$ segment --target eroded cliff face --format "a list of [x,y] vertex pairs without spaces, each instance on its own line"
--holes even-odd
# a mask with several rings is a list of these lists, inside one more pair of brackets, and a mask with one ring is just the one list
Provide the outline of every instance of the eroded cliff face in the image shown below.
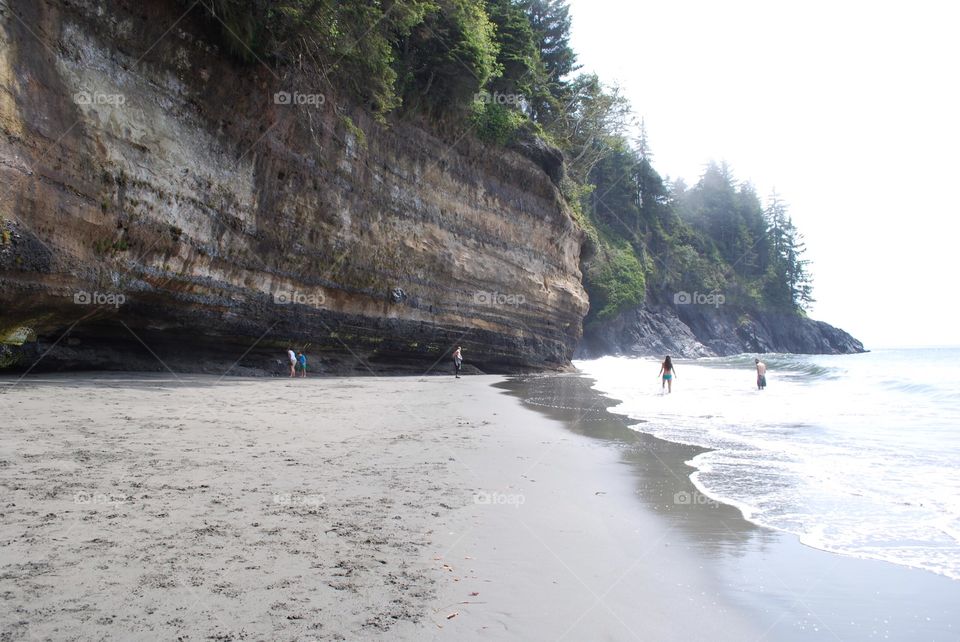
[[321,370],[429,369],[462,344],[467,362],[487,372],[566,367],[579,338],[587,304],[578,266],[582,236],[548,174],[537,163],[513,151],[482,146],[464,130],[439,133],[411,119],[380,125],[336,97],[287,83],[264,65],[240,66],[214,47],[197,18],[175,2],[134,3],[117,0],[66,2],[20,0],[0,9],[0,183],[0,337],[7,366],[28,368],[42,355],[39,368],[97,367],[201,370],[247,372],[275,370],[287,345],[306,349]]

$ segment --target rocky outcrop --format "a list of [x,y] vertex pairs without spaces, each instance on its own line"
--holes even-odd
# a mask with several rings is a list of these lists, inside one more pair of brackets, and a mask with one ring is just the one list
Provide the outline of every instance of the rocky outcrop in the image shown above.
[[277,370],[287,345],[305,349],[323,371],[428,371],[462,343],[467,364],[489,372],[566,367],[578,342],[587,303],[578,266],[582,237],[554,183],[562,169],[555,151],[528,140],[513,150],[482,146],[465,129],[443,133],[410,119],[379,124],[337,97],[288,83],[265,65],[240,66],[211,45],[202,22],[176,2],[23,0],[0,6],[0,197],[0,367],[161,369],[248,373]]
[[621,314],[610,322],[588,325],[578,356],[585,359],[612,353],[636,356],[657,356],[670,355],[687,358],[710,356],[724,356],[743,353],[765,353],[840,354],[865,352],[862,343],[843,331],[825,323],[794,314],[765,311],[748,311],[727,309],[719,306],[654,304],[643,306]]

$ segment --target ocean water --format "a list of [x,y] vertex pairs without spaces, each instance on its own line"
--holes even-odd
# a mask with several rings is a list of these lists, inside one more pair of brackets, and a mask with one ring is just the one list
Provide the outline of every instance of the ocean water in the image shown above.
[[753,523],[796,534],[809,546],[841,554],[877,559],[928,570],[960,580],[960,348],[879,350],[867,354],[834,356],[762,355],[768,369],[766,391],[756,391],[753,355],[676,362],[677,376],[672,394],[661,393],[658,360],[609,357],[574,364],[594,380],[597,389],[622,403],[609,408],[637,420],[633,428],[667,440],[710,448],[687,463],[693,466],[692,481],[706,496],[735,506]]

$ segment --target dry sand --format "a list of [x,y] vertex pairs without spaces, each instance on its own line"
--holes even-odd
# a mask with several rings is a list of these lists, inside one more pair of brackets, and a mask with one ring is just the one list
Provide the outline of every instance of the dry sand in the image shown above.
[[[616,452],[565,431],[490,385],[498,378],[224,379],[202,376],[64,375],[5,381],[0,399],[0,483],[3,489],[0,564],[3,639],[181,638],[186,639],[456,639],[473,638],[534,639],[632,639],[664,634],[672,591],[658,591],[664,581],[700,587],[699,574],[678,556],[669,580],[640,570],[663,566],[668,543],[659,530],[656,541],[644,540],[642,513],[624,519],[609,493],[607,467],[618,467]],[[698,616],[697,622],[726,610],[717,603]],[[731,638],[746,625],[731,615]]]

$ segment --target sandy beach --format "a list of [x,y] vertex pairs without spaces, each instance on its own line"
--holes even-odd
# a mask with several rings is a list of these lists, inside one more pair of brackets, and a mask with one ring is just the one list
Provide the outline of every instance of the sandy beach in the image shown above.
[[[617,452],[565,432],[492,386],[495,377],[266,380],[97,375],[32,379],[6,389],[3,399],[10,422],[4,432],[3,592],[8,614],[3,633],[13,638],[116,638],[129,636],[240,639],[347,639],[382,636],[407,638],[480,636],[533,639],[580,639],[593,631],[614,639],[636,638],[642,631],[666,635],[667,618],[650,618],[650,609],[668,609],[669,594],[636,584],[629,572],[667,549],[665,534],[649,532],[636,543],[620,538],[644,531],[643,513],[610,514],[610,486],[583,476],[616,465]],[[676,560],[675,581],[698,582],[697,573]]]
[[957,630],[957,582],[928,573],[823,553],[745,522],[735,509],[698,498],[684,463],[696,450],[630,432],[582,376],[560,375],[508,380],[497,377],[316,378],[303,380],[99,374],[42,376],[2,381],[0,580],[2,639],[493,639],[551,640],[812,639],[949,639]]

